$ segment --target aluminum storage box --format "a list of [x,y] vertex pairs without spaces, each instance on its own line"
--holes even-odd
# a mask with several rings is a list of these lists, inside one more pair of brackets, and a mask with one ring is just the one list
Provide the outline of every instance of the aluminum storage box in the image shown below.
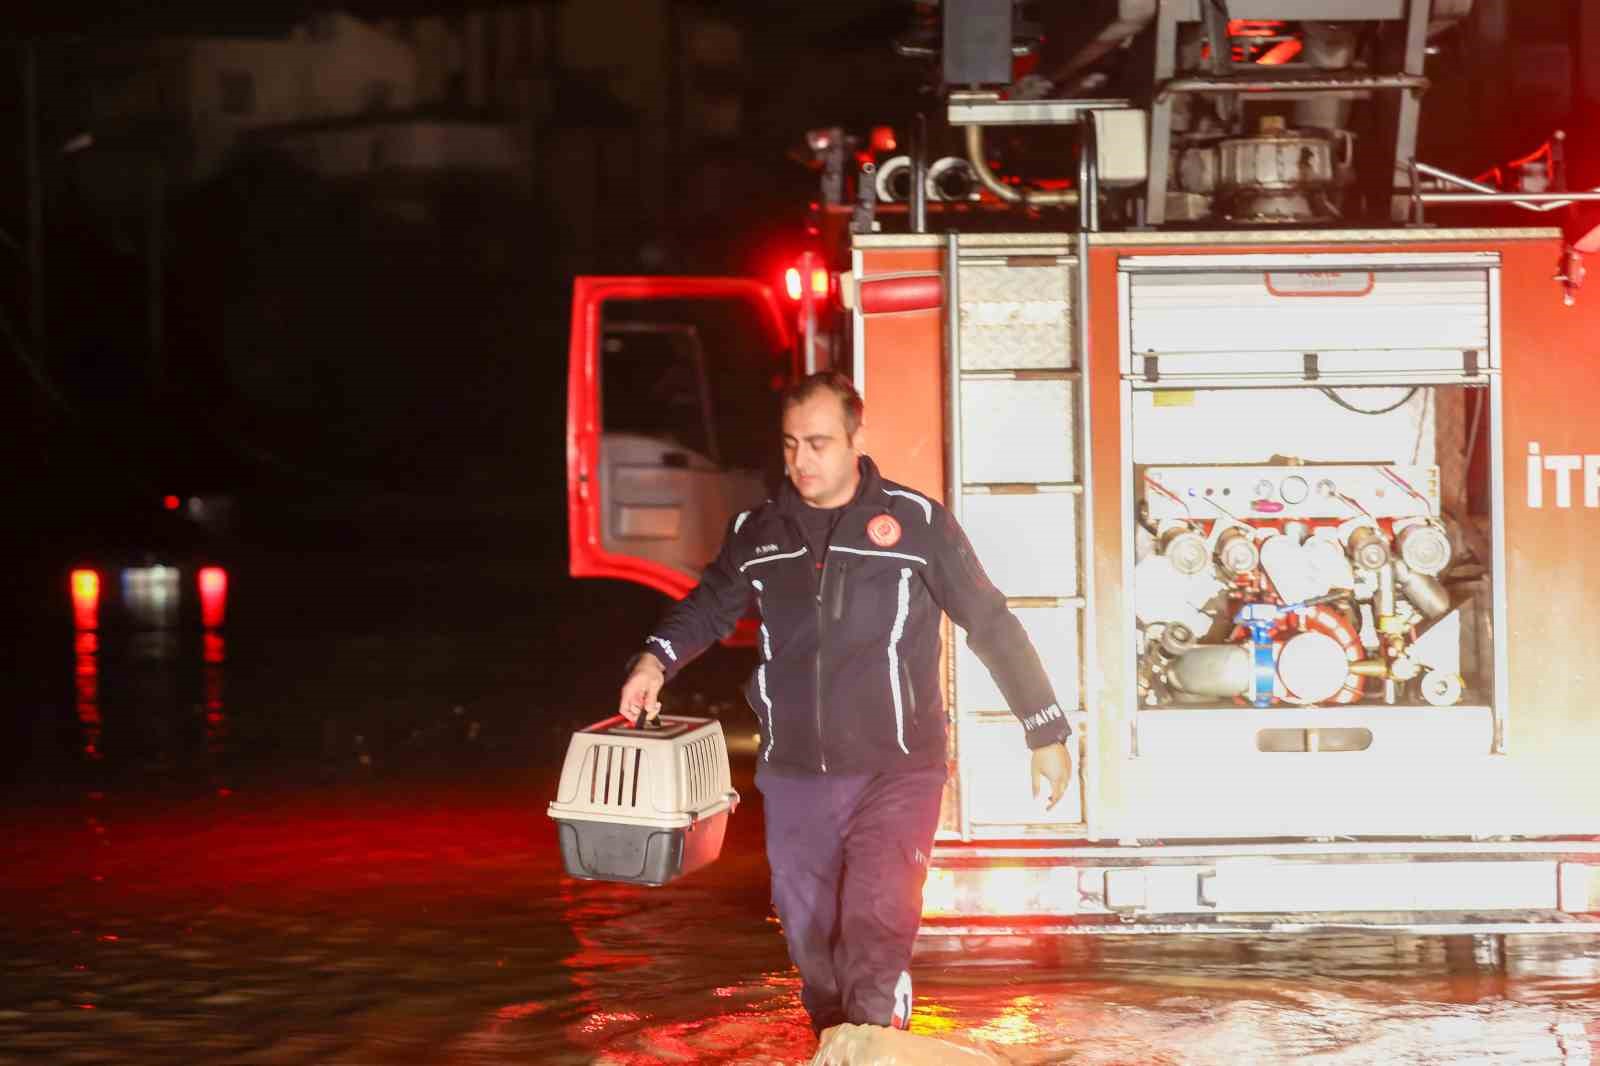
[[731,785],[725,738],[718,720],[661,715],[659,728],[636,729],[619,716],[608,718],[572,735],[555,800],[548,807],[549,816],[556,821],[566,873],[578,878],[651,885],[664,885],[713,861],[720,854],[728,817],[740,799]]

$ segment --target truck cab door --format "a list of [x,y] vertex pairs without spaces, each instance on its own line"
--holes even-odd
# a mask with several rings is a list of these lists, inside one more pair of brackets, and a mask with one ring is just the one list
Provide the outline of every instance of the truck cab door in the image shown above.
[[677,599],[687,594],[717,552],[729,519],[765,500],[779,459],[777,391],[794,371],[792,341],[774,294],[768,287],[748,279],[665,277],[580,277],[575,280],[570,339],[567,450],[570,573],[575,577],[608,577],[639,582]]

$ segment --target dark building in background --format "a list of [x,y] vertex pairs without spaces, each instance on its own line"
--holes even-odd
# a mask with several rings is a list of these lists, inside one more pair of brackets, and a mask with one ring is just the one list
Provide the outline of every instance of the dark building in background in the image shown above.
[[749,198],[737,189],[762,162],[732,150],[743,131],[747,30],[722,15],[672,0],[573,0],[367,17],[333,11],[267,30],[49,37],[29,46],[36,92],[19,100],[35,121],[35,174],[20,166],[6,187],[8,230],[31,235],[30,209],[41,219],[38,330],[31,328],[30,271],[17,278],[8,312],[27,353],[16,380],[32,398],[14,402],[20,450],[42,467],[102,472],[113,494],[219,491],[286,500],[309,516],[362,506],[378,524],[388,511],[413,520],[418,497],[443,495],[455,517],[554,514],[547,488],[560,478],[567,287],[573,273],[737,270],[739,224],[706,226]]
[[[588,0],[584,2],[507,4],[449,13],[370,19],[335,13],[314,16],[279,35],[174,37],[60,50],[65,92],[75,97],[89,144],[134,136],[162,154],[170,184],[210,180],[252,151],[277,150],[315,174],[338,179],[408,172],[472,171],[514,173],[562,217],[563,253],[576,269],[615,268],[602,260],[627,255],[615,232],[656,234],[682,215],[684,207],[715,195],[718,180],[705,159],[741,136],[747,71],[745,30],[730,20],[674,0]],[[99,181],[125,189],[128,184],[115,166],[87,164]]]

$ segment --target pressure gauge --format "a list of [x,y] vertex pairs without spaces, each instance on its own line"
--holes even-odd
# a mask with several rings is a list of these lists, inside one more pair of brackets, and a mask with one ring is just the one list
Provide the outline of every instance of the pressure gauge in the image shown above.
[[1264,478],[1256,483],[1254,487],[1254,499],[1265,499],[1270,497],[1273,493],[1274,485],[1268,480]]
[[1315,488],[1318,496],[1325,498],[1333,498],[1336,492],[1336,485],[1331,479],[1323,478],[1318,481]]
[[1306,479],[1297,475],[1292,475],[1282,480],[1279,489],[1282,499],[1287,503],[1292,505],[1302,503],[1309,495],[1310,487]]

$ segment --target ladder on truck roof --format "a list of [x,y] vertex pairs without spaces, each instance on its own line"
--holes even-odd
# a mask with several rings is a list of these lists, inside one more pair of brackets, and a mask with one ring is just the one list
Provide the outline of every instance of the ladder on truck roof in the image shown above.
[[[947,501],[972,541],[978,557],[1030,635],[1073,727],[1076,766],[1084,766],[1086,728],[1084,669],[1092,651],[1084,623],[1087,593],[1086,402],[1082,365],[1079,256],[1072,237],[951,234],[946,246],[948,388]],[[959,824],[941,827],[941,839],[1081,838],[1086,834],[1084,774],[1078,773],[1068,794],[1048,814],[1030,792],[1020,726],[984,666],[958,636],[952,657]]]

